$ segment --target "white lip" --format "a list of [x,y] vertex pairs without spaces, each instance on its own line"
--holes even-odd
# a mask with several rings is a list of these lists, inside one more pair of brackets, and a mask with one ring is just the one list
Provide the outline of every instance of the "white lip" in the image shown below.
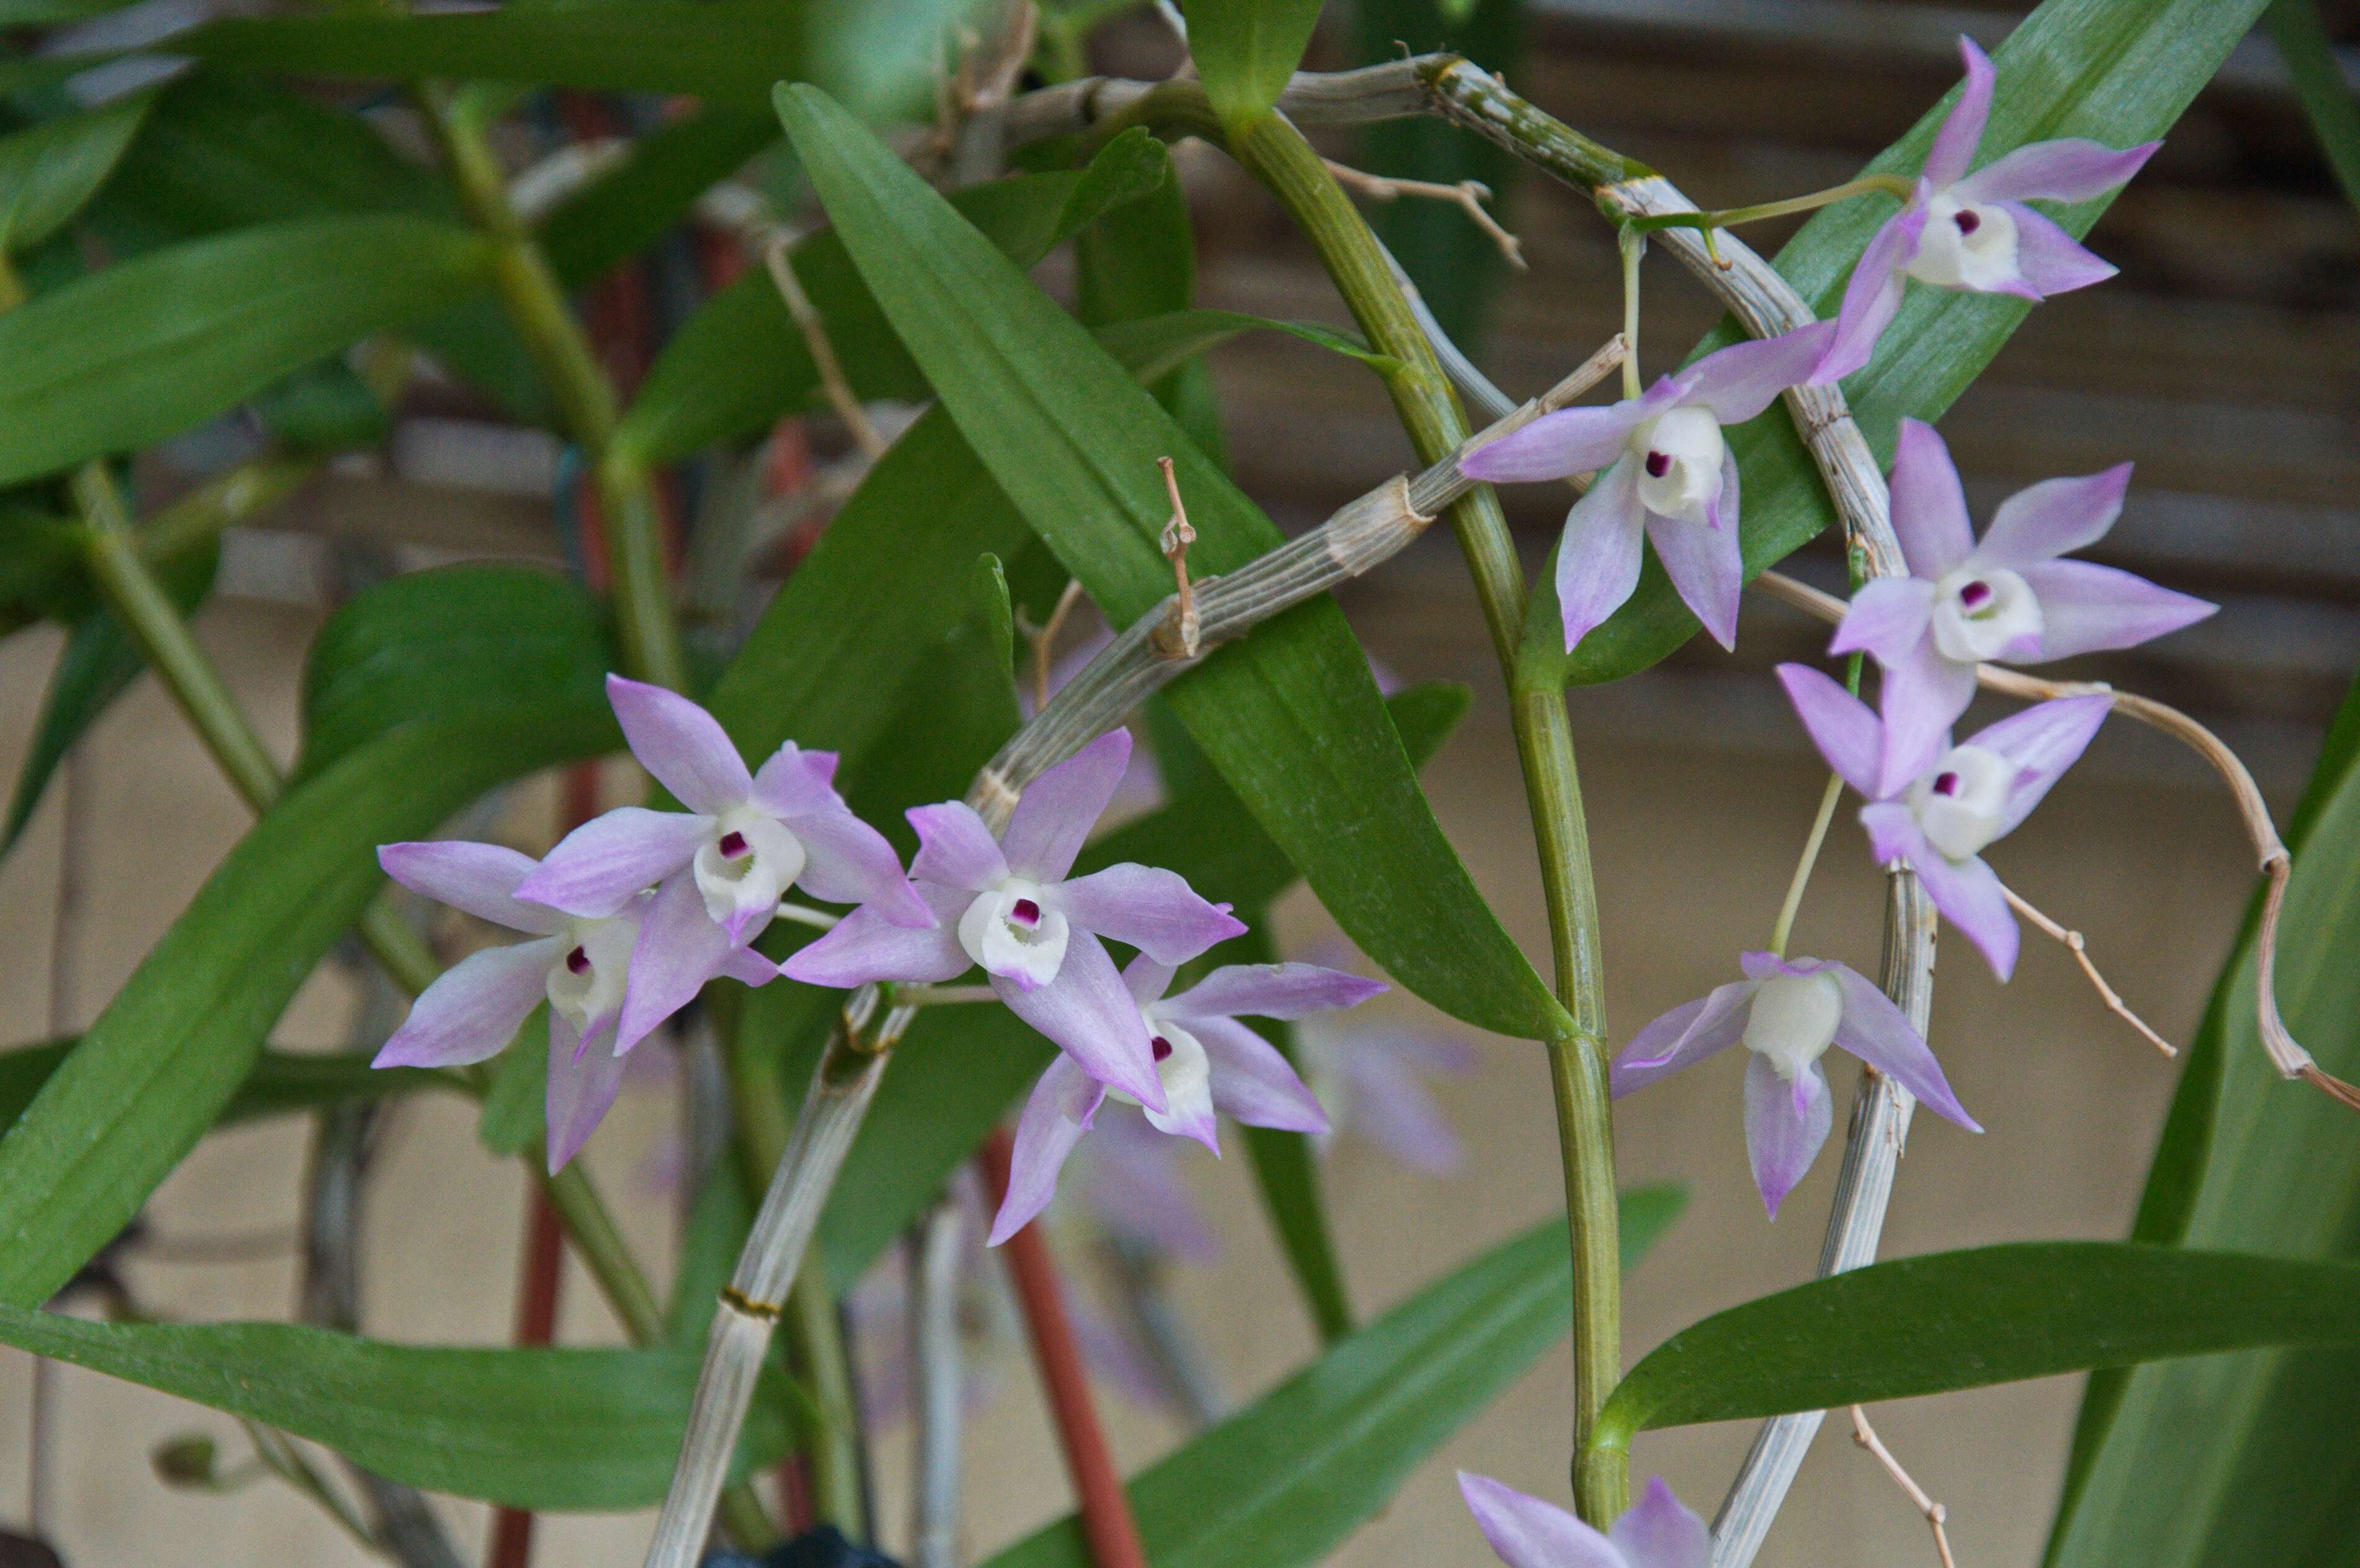
[[[803,842],[779,821],[750,806],[740,806],[720,816],[693,861],[694,874],[709,917],[727,928],[733,919],[750,917],[763,925],[789,887],[802,874],[807,857]],[[744,841],[744,853],[725,857],[719,845],[734,833]]]
[[[1632,460],[1638,466],[1636,487],[1641,501],[1651,513],[1703,524],[1721,491],[1726,447],[1718,419],[1707,409],[1685,406],[1672,409],[1634,427],[1628,443]],[[1660,476],[1650,471],[1650,459],[1666,470]]]
[[[1938,648],[1944,657],[1958,663],[1979,663],[2003,658],[2023,639],[2038,637],[2045,623],[2036,594],[2017,573],[2005,569],[1978,570],[1970,565],[1949,574],[1937,583],[1930,625]],[[1971,606],[1967,599],[1980,588],[1979,602]]]
[[2016,772],[2014,764],[1995,751],[1971,744],[1952,748],[1909,790],[1908,806],[1932,848],[1955,862],[1971,858],[1999,836],[2007,790]]
[[[1928,214],[1917,255],[1903,269],[1907,275],[1937,287],[1990,292],[2019,280],[2017,229],[2015,219],[2003,206],[1961,203],[1947,192],[1938,192],[1928,201]],[[1970,216],[1974,232],[1962,233],[1959,221],[1962,213]]]
[[[559,935],[563,945],[547,976],[546,992],[552,1006],[585,1035],[619,1014],[627,984],[629,959],[638,937],[639,922],[634,914],[622,914],[602,918],[571,920]],[[568,961],[577,949],[588,961],[588,970],[576,974]]]
[[1841,990],[1833,975],[1824,971],[1804,976],[1777,975],[1760,983],[1751,1005],[1742,1041],[1747,1048],[1769,1059],[1783,1078],[1790,1082],[1819,1058],[1831,1045],[1841,1014]]
[[[1029,988],[1050,983],[1060,970],[1071,934],[1066,917],[1045,894],[1040,884],[1012,876],[977,894],[960,919],[956,933],[967,955],[989,973],[1010,978]],[[1016,905],[1029,901],[1038,911],[1037,918],[1029,925],[1015,918]]]

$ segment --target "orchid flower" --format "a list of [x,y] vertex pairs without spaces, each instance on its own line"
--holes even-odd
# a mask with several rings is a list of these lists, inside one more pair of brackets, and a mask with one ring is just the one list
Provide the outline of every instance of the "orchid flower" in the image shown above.
[[[628,997],[639,980],[633,964],[651,903],[645,895],[593,916],[570,916],[515,895],[536,864],[529,857],[500,846],[460,841],[396,843],[378,850],[379,863],[394,881],[413,891],[534,939],[477,951],[445,972],[419,995],[404,1023],[374,1058],[373,1066],[457,1067],[486,1060],[504,1048],[540,1002],[550,1003],[547,1155],[552,1174],[571,1160],[612,1104],[624,1071],[619,1051],[604,1044],[629,1007]],[[722,972],[758,987],[775,976],[776,967],[749,951],[724,948],[698,985]]]
[[1071,1056],[1088,1076],[1163,1113],[1167,1103],[1146,1027],[1100,938],[1132,945],[1157,963],[1179,964],[1247,928],[1226,910],[1199,897],[1176,872],[1125,862],[1069,881],[1066,873],[1122,777],[1132,746],[1127,730],[1111,730],[1041,775],[1023,792],[1000,840],[965,803],[948,802],[907,812],[922,845],[912,865],[913,886],[938,924],[913,929],[866,903],[787,961],[784,972],[806,983],[844,988],[879,981],[942,981],[979,963],[1002,1003]]
[[1299,1046],[1306,1079],[1329,1116],[1332,1130],[1318,1140],[1323,1154],[1343,1137],[1363,1138],[1403,1165],[1437,1178],[1454,1173],[1463,1162],[1463,1146],[1425,1080],[1436,1076],[1457,1077],[1471,1073],[1480,1059],[1473,1047],[1461,1040],[1405,1031],[1356,1032],[1348,1035],[1306,1032]]
[[617,1051],[627,1051],[695,993],[727,961],[731,951],[743,948],[767,927],[791,884],[829,902],[861,904],[900,926],[926,927],[934,918],[904,878],[898,858],[883,836],[854,816],[833,788],[835,753],[802,751],[790,740],[751,774],[719,723],[696,703],[663,688],[609,675],[607,694],[634,755],[650,773],[689,809],[683,813],[626,807],[607,812],[570,832],[515,891],[518,899],[585,918],[614,916],[652,883],[658,891],[638,919],[637,941],[630,956],[635,982],[617,1024]]
[[[1178,996],[1165,997],[1175,969],[1142,953],[1122,974],[1142,1026],[1148,1032],[1165,1101],[1162,1107],[1142,1106],[1147,1121],[1159,1132],[1195,1138],[1218,1155],[1216,1110],[1243,1124],[1316,1135],[1328,1128],[1319,1104],[1278,1048],[1237,1019],[1242,1014],[1288,1020],[1353,1006],[1386,989],[1381,982],[1306,963],[1227,966],[1216,970]],[[1132,1097],[1093,1080],[1068,1056],[1059,1056],[1038,1080],[1018,1122],[1008,1193],[992,1225],[989,1245],[1000,1245],[1036,1216],[1054,1194],[1058,1174],[1110,1091],[1127,1102]]]
[[1723,437],[1723,426],[1759,416],[1782,391],[1801,382],[1823,356],[1833,327],[1819,322],[1777,337],[1741,343],[1708,356],[1632,400],[1554,412],[1469,455],[1459,466],[1467,477],[1489,482],[1560,479],[1602,469],[1568,513],[1557,556],[1556,580],[1568,651],[1630,598],[1640,575],[1642,533],[1651,543],[1681,598],[1724,649],[1733,646],[1743,570],[1739,546],[1739,470]]
[[1880,704],[1886,734],[1879,786],[1889,794],[1924,770],[1949,729],[1972,700],[1978,662],[2038,663],[2089,652],[2133,646],[2203,620],[2218,607],[2114,568],[2059,558],[2102,539],[2118,517],[2130,470],[2127,463],[2090,477],[2045,480],[2001,502],[1980,544],[1973,536],[1959,477],[1941,437],[1925,422],[1902,421],[1892,475],[1892,520],[1911,575],[1870,581],[1854,598],[1831,645],[1831,652],[1870,652],[1885,670]]
[[1972,1132],[1983,1130],[1960,1106],[1929,1047],[1902,1011],[1874,984],[1841,962],[1809,959],[1789,961],[1771,952],[1751,951],[1740,957],[1744,977],[1668,1012],[1642,1030],[1612,1066],[1611,1091],[1617,1099],[1742,1042],[1752,1055],[1744,1084],[1746,1141],[1754,1176],[1771,1219],[1808,1170],[1832,1127],[1832,1099],[1819,1058],[1836,1046],[1896,1080],[1928,1108]]
[[1074,1157],[1083,1168],[1076,1182],[1065,1185],[1065,1195],[1087,1211],[1079,1218],[1114,1237],[1170,1258],[1206,1265],[1219,1257],[1219,1244],[1190,1190],[1174,1142],[1143,1118],[1116,1117],[1094,1127],[1095,1135],[1077,1149]]
[[2027,707],[1950,747],[1905,786],[1888,790],[1880,780],[1885,728],[1874,712],[1830,677],[1807,666],[1787,663],[1777,672],[1804,724],[1831,768],[1870,801],[1860,815],[1879,863],[1905,861],[1917,872],[1934,905],[1977,945],[2002,981],[2011,974],[2021,936],[1999,878],[1980,857],[1981,850],[2018,826],[2089,744],[2113,705],[2106,695],[2052,699]]
[[1483,1476],[1459,1472],[1458,1479],[1463,1498],[1495,1553],[1510,1568],[1709,1568],[1712,1552],[1710,1533],[1701,1518],[1680,1503],[1660,1476],[1652,1478],[1640,1498],[1602,1533],[1565,1509]]
[[1869,240],[1846,288],[1832,344],[1810,379],[1824,386],[1865,366],[1882,333],[1897,313],[1907,279],[1954,291],[2010,294],[2034,302],[2104,280],[2118,270],[2081,246],[2060,225],[2026,203],[2028,198],[2081,203],[2127,182],[2162,144],[2153,140],[2119,152],[2088,139],[2070,138],[2026,144],[1969,176],[1992,106],[1994,73],[1990,59],[1971,39],[1961,37],[1965,87],[1935,137],[1912,196]]

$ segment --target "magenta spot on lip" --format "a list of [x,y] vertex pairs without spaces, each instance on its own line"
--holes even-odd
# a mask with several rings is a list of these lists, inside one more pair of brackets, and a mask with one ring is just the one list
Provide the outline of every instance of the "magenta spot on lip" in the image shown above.
[[1960,598],[1961,604],[1970,611],[1979,609],[1992,598],[1993,591],[1989,585],[1977,579],[1967,584],[1961,589]]
[[1153,1058],[1159,1063],[1166,1059],[1173,1054],[1174,1048],[1168,1040],[1159,1036],[1153,1037],[1151,1041]]
[[586,972],[593,967],[585,948],[576,946],[568,952],[565,959],[565,964],[570,972],[579,975]]
[[1930,786],[1933,793],[1946,797],[1955,795],[1960,786],[1960,775],[1954,772],[1945,771],[1937,776]]
[[1956,225],[1961,235],[1972,235],[1981,225],[1982,220],[1978,214],[1971,209],[1959,211],[1953,218]]
[[1038,925],[1041,916],[1040,907],[1036,902],[1028,898],[1022,898],[1014,902],[1011,911],[1011,919],[1028,927]]
[[717,848],[723,858],[737,859],[748,853],[748,844],[742,833],[734,830],[726,834],[718,840]]
[[1644,466],[1648,476],[1655,478],[1663,478],[1668,472],[1671,461],[1667,454],[1658,451],[1649,451],[1645,456]]

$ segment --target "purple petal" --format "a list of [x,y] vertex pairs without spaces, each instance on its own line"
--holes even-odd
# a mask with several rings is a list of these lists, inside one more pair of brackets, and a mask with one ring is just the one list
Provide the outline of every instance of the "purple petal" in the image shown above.
[[1774,1220],[1784,1199],[1801,1180],[1829,1135],[1832,1120],[1832,1100],[1823,1071],[1815,1061],[1789,1083],[1766,1056],[1753,1055],[1744,1080],[1744,1125],[1753,1174],[1770,1217]]
[[634,755],[651,775],[692,811],[714,817],[748,800],[753,781],[736,748],[717,722],[697,704],[664,688],[610,674],[606,685],[610,702]]
[[1923,169],[1924,178],[1937,187],[1948,186],[1964,176],[1983,135],[1992,103],[1995,73],[1987,55],[1971,39],[1961,35],[1960,43],[1965,78],[1959,98],[1949,112],[1931,146]]
[[2008,980],[2018,952],[2020,932],[1996,873],[1979,857],[1953,862],[1923,844],[1909,859],[1934,905],[1978,948],[2001,981]]
[[1210,1061],[1212,1102],[1218,1110],[1240,1124],[1314,1135],[1329,1132],[1328,1117],[1282,1052],[1250,1027],[1225,1016],[1190,1019],[1187,1025],[1205,1048]]
[[2128,572],[2084,562],[2055,561],[2025,568],[2020,572],[2039,603],[2043,621],[2038,657],[2043,660],[2064,658],[2087,652],[2127,648],[2177,630],[2214,614],[2217,605],[2165,588]]
[[1947,659],[1930,636],[1923,639],[1906,659],[1885,667],[1881,680],[1880,707],[1885,737],[1874,798],[1887,798],[1899,795],[1936,762],[1946,746],[1951,727],[1971,703],[1976,687],[1975,665]]
[[1894,466],[1890,475],[1892,522],[1912,576],[1932,582],[1966,561],[1976,546],[1961,481],[1945,443],[1930,424],[1907,418],[1900,422]]
[[1081,847],[1123,779],[1133,744],[1128,730],[1117,729],[1100,736],[1068,759],[1043,772],[1023,790],[1002,838],[1002,851],[1014,873],[1044,883],[1065,878]]
[[616,1051],[627,1051],[694,998],[705,983],[722,972],[735,946],[727,932],[711,919],[692,872],[683,870],[662,883],[642,916],[627,972],[626,992],[617,1026]]
[[1605,470],[1569,510],[1557,554],[1555,578],[1568,651],[1628,600],[1640,576],[1644,509],[1638,498],[1635,461],[1627,455]]
[[724,960],[720,973],[752,987],[758,988],[779,977],[782,971],[780,966],[751,948],[733,948]]
[[1705,997],[1684,1003],[1653,1021],[1637,1034],[1610,1069],[1611,1094],[1616,1098],[1650,1084],[1728,1048],[1741,1040],[1757,984],[1750,980],[1722,984]]
[[1897,1081],[1926,1106],[1969,1131],[1983,1131],[1959,1103],[1929,1047],[1906,1015],[1876,985],[1846,965],[1829,966],[1843,993],[1842,1009],[1833,1043]]
[[1873,859],[1879,866],[1889,866],[1898,861],[1914,861],[1933,853],[1907,806],[1896,802],[1877,802],[1863,807],[1859,817],[1869,837]]
[[574,1158],[613,1104],[626,1068],[624,1059],[598,1044],[580,1038],[568,1020],[552,1009],[549,1036],[549,1063],[545,1097],[546,1150],[549,1173],[553,1175]]
[[1178,964],[1196,956],[1217,943],[1246,932],[1245,924],[1195,893],[1178,872],[1125,861],[1043,891],[1045,898],[1063,910],[1076,926],[1138,948],[1161,962]]
[[916,885],[938,922],[934,927],[920,929],[897,926],[874,910],[858,907],[815,940],[789,956],[781,971],[803,983],[845,989],[878,981],[941,981],[955,978],[970,967],[971,960],[956,937],[956,921],[973,900],[970,893],[929,883]]
[[[1410,1066],[1416,1049],[1427,1043],[1409,1036],[1353,1036],[1337,1043],[1328,1055],[1345,1102],[1338,1108],[1346,1133],[1366,1137],[1400,1162],[1430,1175],[1446,1176],[1457,1170],[1464,1160],[1461,1144],[1436,1100]],[[1470,1071],[1473,1061],[1463,1058],[1447,1071]]]
[[1712,638],[1726,650],[1733,648],[1743,583],[1743,564],[1731,486],[1734,483],[1734,462],[1727,460],[1721,502],[1723,521],[1720,526],[1689,522],[1648,514],[1645,522],[1646,534],[1679,597]]
[[482,1061],[504,1049],[546,992],[547,975],[559,956],[556,938],[543,938],[477,951],[442,974],[414,1001],[407,1018],[374,1058],[373,1067],[453,1067]]
[[1148,1108],[1166,1110],[1166,1098],[1153,1059],[1146,1026],[1104,947],[1087,930],[1073,929],[1059,971],[1053,981],[1025,992],[1005,978],[993,976],[990,982],[1002,1002],[1022,1020],[1069,1054],[1098,1082],[1124,1091]]
[[1159,962],[1144,952],[1136,954],[1122,970],[1122,978],[1127,991],[1142,1008],[1159,1001],[1164,996],[1176,972],[1177,966]]
[[698,815],[622,806],[593,818],[572,830],[516,888],[517,898],[583,916],[606,916],[617,912],[634,896],[690,862],[712,827],[712,818]]
[[2029,144],[2017,148],[1958,183],[1954,195],[1962,204],[2021,201],[2032,198],[2081,202],[2098,197],[2129,181],[2163,144],[2154,140],[2120,151],[2084,138],[2062,138]]
[[2016,226],[2016,272],[2036,298],[2044,298],[2090,286],[2114,277],[2119,269],[2087,249],[2054,221],[2021,203],[2000,203],[2010,214]]
[[2124,463],[2091,476],[2049,479],[2028,487],[2000,502],[1974,559],[1977,566],[2019,571],[2086,547],[2102,538],[2118,519],[2134,465]]
[[2001,817],[2000,835],[2013,831],[2089,745],[2113,707],[2110,696],[2097,695],[2050,700],[2036,704],[1976,733],[1969,743],[1997,752],[2017,765],[2018,773],[2008,792]]
[[1831,768],[1857,791],[1872,799],[1879,798],[1878,775],[1884,743],[1882,724],[1865,704],[1824,673],[1797,663],[1778,664],[1776,673],[1808,732]]
[[1631,1568],[1616,1547],[1603,1535],[1565,1509],[1510,1488],[1496,1480],[1461,1471],[1457,1475],[1463,1498],[1494,1552],[1510,1568]]
[[1869,364],[1881,335],[1897,313],[1905,293],[1907,279],[1901,269],[1917,255],[1928,214],[1922,199],[1908,203],[1872,236],[1850,278],[1825,354],[1810,375],[1812,385],[1830,385]]
[[1640,400],[1627,400],[1610,406],[1568,409],[1543,416],[1519,431],[1477,449],[1459,463],[1461,471],[1470,478],[1490,482],[1519,482],[1566,478],[1608,466],[1622,453],[1629,434],[1644,415]]
[[1175,1146],[1140,1118],[1116,1116],[1096,1131],[1087,1156],[1087,1178],[1077,1193],[1109,1228],[1164,1251],[1195,1261],[1210,1261],[1218,1256],[1219,1245],[1197,1211],[1175,1160]]
[[378,864],[394,882],[418,894],[508,928],[540,935],[554,934],[563,924],[563,918],[543,906],[518,903],[513,892],[534,869],[535,862],[523,854],[502,846],[455,840],[400,842],[379,847]]
[[829,902],[857,904],[870,907],[891,923],[912,928],[930,928],[935,921],[932,912],[903,874],[898,856],[882,834],[859,818],[831,793],[822,807],[784,819],[803,846],[807,859],[796,883],[814,896]]
[[1916,576],[1878,578],[1864,584],[1852,599],[1829,647],[1830,653],[1840,654],[1866,651],[1887,667],[1908,656],[1926,637],[1933,607],[1934,585]]
[[1054,1058],[1028,1097],[1013,1139],[1008,1190],[993,1222],[987,1245],[998,1247],[1037,1216],[1054,1197],[1060,1170],[1089,1126],[1104,1094],[1103,1088],[1089,1079],[1071,1058],[1062,1054]]
[[1198,984],[1162,1003],[1158,1014],[1184,1019],[1249,1014],[1288,1020],[1352,1007],[1387,990],[1382,982],[1307,962],[1223,966],[1211,971]]
[[834,752],[805,752],[791,740],[783,743],[755,774],[748,798],[769,815],[782,820],[843,805],[831,783],[837,759]]
[[922,881],[975,892],[991,885],[1008,875],[1008,867],[1000,845],[979,816],[963,802],[955,801],[912,808],[905,813],[921,843],[911,865],[911,875]]
[[1608,1538],[1621,1551],[1630,1568],[1709,1568],[1711,1551],[1710,1532],[1700,1517],[1679,1502],[1661,1475],[1651,1478],[1640,1499],[1613,1523]]
[[1814,322],[1776,336],[1737,343],[1706,356],[1681,375],[1687,391],[1682,402],[1706,408],[1724,425],[1741,422],[1761,414],[1784,390],[1805,382],[1828,354],[1837,330],[1834,323]]

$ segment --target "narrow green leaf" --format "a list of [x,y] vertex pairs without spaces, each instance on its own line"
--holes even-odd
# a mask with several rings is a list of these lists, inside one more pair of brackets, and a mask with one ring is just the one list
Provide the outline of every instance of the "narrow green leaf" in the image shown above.
[[[2046,0],[1994,53],[1998,85],[1978,162],[1986,162],[2031,141],[2084,136],[2119,148],[2165,135],[2255,21],[2263,0]],[[2033,307],[2007,296],[1961,293],[1913,284],[1870,365],[1843,384],[1851,408],[1874,450],[1888,460],[1901,417],[1935,421],[1989,363]],[[1730,434],[1743,478],[1742,543],[1749,578],[1835,522],[1831,503],[1789,419],[1776,410]],[[1698,630],[1651,554],[1633,599],[1568,655],[1546,648],[1566,684],[1590,685],[1633,674],[1668,655]],[[1868,196],[1817,213],[1776,257],[1777,269],[1822,318],[1834,315],[1852,268],[1870,236],[1895,210],[1890,198]],[[1915,175],[1950,103],[1946,97],[1911,132],[1868,163],[1867,171]],[[2070,233],[2083,236],[2112,202],[2110,196],[2051,211]],[[1552,584],[1545,575],[1536,585],[1527,626],[1560,625]],[[1735,339],[1735,326],[1726,323],[1698,347],[1699,355]]]
[[485,1098],[477,1127],[478,1140],[488,1152],[502,1158],[519,1156],[543,1135],[548,1070],[548,1010],[545,1004],[536,1007],[511,1042],[492,1062],[490,1088]]
[[716,1159],[700,1182],[681,1236],[672,1288],[666,1306],[664,1343],[686,1348],[701,1348],[710,1327],[720,1290],[727,1284],[754,1218],[754,1206],[743,1177],[735,1163],[726,1157]]
[[1317,323],[1280,320],[1229,311],[1192,309],[1114,323],[1096,330],[1099,344],[1152,382],[1209,349],[1247,333],[1267,331],[1280,333],[1353,359],[1382,376],[1397,367],[1397,361],[1371,350],[1357,337]]
[[138,128],[153,99],[144,93],[96,109],[59,116],[0,138],[0,249],[13,253],[31,248],[59,230],[93,196],[115,168]]
[[[1569,1318],[1570,1263],[1562,1218],[1536,1226],[1433,1284],[1328,1350],[1309,1367],[1142,1473],[1128,1487],[1148,1556],[1159,1568],[1293,1568],[1323,1561],[1355,1528],[1377,1513],[1423,1459],[1518,1376],[1565,1332]],[[1623,1194],[1621,1216],[1624,1268],[1631,1268],[1677,1215],[1686,1199],[1678,1188],[1651,1187]],[[1069,1518],[987,1560],[984,1568],[1087,1568],[1088,1558],[1078,1525]]]
[[730,175],[779,137],[774,116],[753,110],[714,107],[698,111],[666,124],[636,141],[621,163],[574,194],[541,221],[538,237],[554,272],[570,286],[587,284],[619,261],[641,252],[678,224],[699,194]]
[[[221,1113],[215,1126],[226,1126],[275,1115],[315,1110],[355,1100],[391,1097],[433,1090],[456,1091],[457,1081],[445,1074],[416,1069],[373,1069],[368,1052],[300,1053],[265,1048],[256,1058],[252,1069]],[[13,1125],[42,1086],[71,1052],[76,1041],[64,1040],[0,1051],[0,1132]]]
[[[1082,323],[1101,334],[1110,326],[1187,311],[1194,302],[1195,244],[1187,194],[1178,180],[1168,180],[1142,199],[1116,208],[1079,233],[1076,242],[1076,311]],[[1200,451],[1227,470],[1226,441],[1208,370],[1201,364],[1176,363],[1171,371],[1142,378]],[[1109,349],[1136,366],[1132,356]]]
[[2012,1244],[1898,1259],[1829,1277],[1717,1313],[1677,1333],[1642,1360],[1615,1389],[1599,1420],[1599,1442],[1622,1446],[1638,1431],[1869,1403],[2155,1360],[2284,1344],[2360,1344],[2360,1266],[2127,1244],[2082,1242]]
[[[1172,455],[1197,535],[1191,564],[1207,574],[1231,570],[1280,543],[1275,530],[1086,332],[853,118],[814,88],[783,88],[780,111],[838,231],[902,339],[995,478],[1118,626],[1135,620],[1169,592],[1170,569],[1154,543],[1169,510],[1155,459]],[[1350,937],[1404,986],[1461,1019],[1504,1033],[1538,1038],[1568,1026],[1562,1009],[1489,912],[1440,830],[1382,712],[1365,657],[1329,599],[1306,603],[1223,650],[1170,688],[1174,708]]]
[[[312,1328],[265,1322],[200,1325],[101,1323],[0,1305],[0,1342],[262,1422],[333,1449],[377,1475],[401,1484],[536,1511],[628,1509],[661,1500],[672,1474],[700,1362],[695,1353],[683,1350],[486,1349],[397,1345]],[[774,1400],[761,1400],[740,1442],[736,1470],[740,1475],[787,1447]]]
[[1302,60],[1321,10],[1320,0],[1196,0],[1187,9],[1189,48],[1216,114],[1233,130],[1262,115],[1273,106]]
[[2313,0],[2273,0],[2264,14],[2263,23],[2285,63],[2322,149],[2348,202],[2360,209],[2360,108]]
[[484,240],[455,226],[400,216],[355,216],[287,224],[191,243],[128,260],[36,299],[0,318],[0,483],[15,483],[175,434],[371,332],[395,330],[456,302],[485,284],[490,254]]

